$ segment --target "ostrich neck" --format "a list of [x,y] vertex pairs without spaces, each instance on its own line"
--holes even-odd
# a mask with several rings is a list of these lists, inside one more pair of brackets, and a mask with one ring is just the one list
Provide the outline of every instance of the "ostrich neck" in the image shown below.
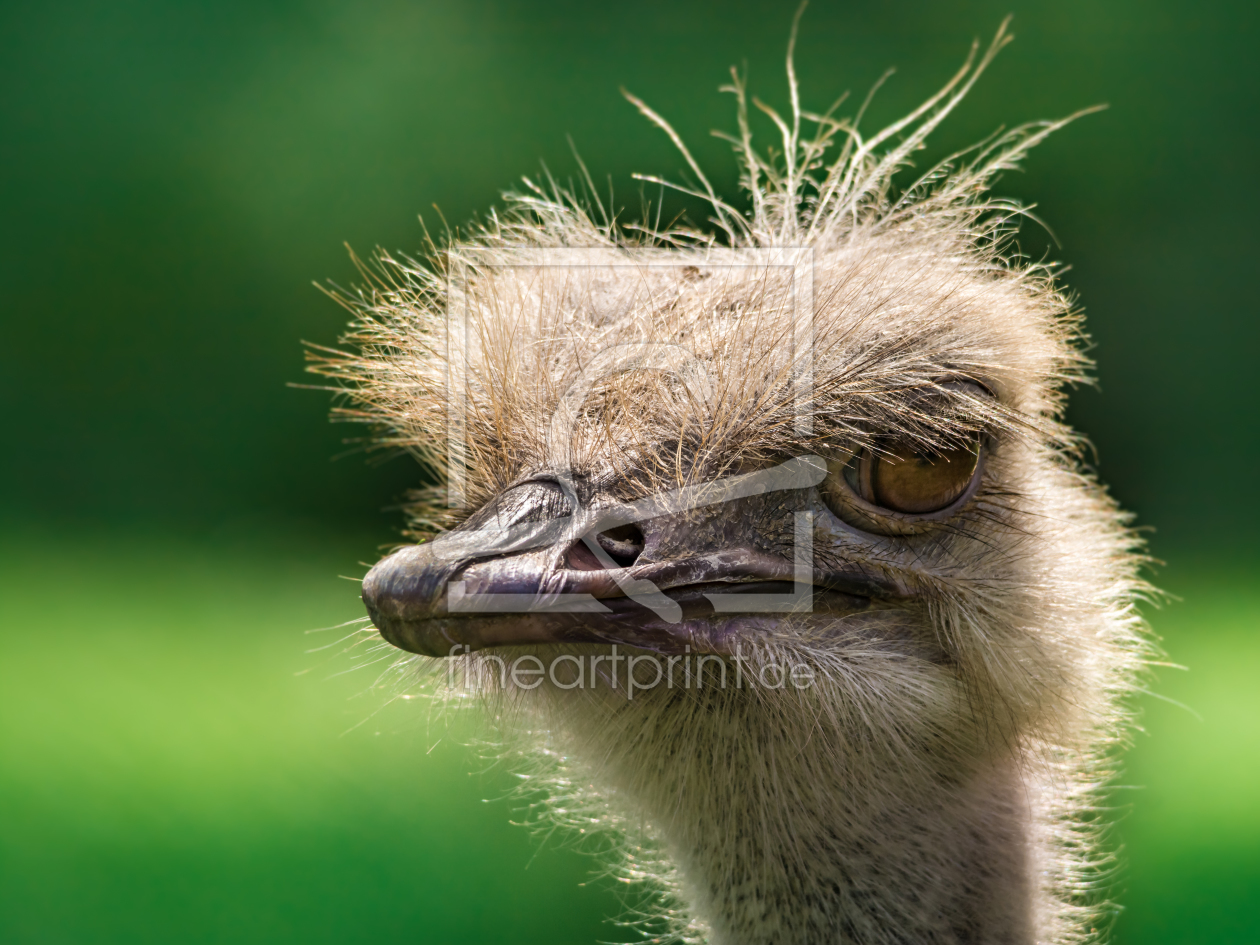
[[807,943],[1019,945],[1034,942],[1034,885],[1030,880],[1028,788],[1012,773],[1017,766],[1010,760],[973,769],[967,776],[951,779],[898,772],[868,773],[860,787],[837,770],[831,783],[820,783],[818,764],[780,764],[776,770],[744,768],[729,757],[719,770],[692,770],[660,791],[641,793],[646,819],[653,824],[681,874],[683,897],[709,929],[709,945],[803,945]]

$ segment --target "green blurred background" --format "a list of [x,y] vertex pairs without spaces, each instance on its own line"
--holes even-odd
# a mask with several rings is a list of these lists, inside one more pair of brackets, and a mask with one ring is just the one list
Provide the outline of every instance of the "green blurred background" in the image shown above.
[[[757,95],[783,104],[782,57],[792,4],[675,2],[154,2],[0,3],[0,386],[6,434],[0,462],[0,943],[598,941],[626,934],[605,922],[622,900],[579,854],[509,825],[511,773],[462,747],[477,724],[436,721],[416,702],[386,706],[364,661],[305,651],[336,636],[302,633],[360,615],[352,576],[397,534],[397,497],[418,475],[409,459],[373,466],[344,451],[323,395],[284,387],[303,378],[298,339],[333,342],[345,317],[310,280],[354,281],[343,245],[418,250],[425,220],[467,221],[542,159],[562,178],[574,172],[565,133],[629,208],[640,205],[633,170],[678,175],[680,158],[617,94],[623,84],[672,119],[725,190],[735,181],[726,146],[706,133],[733,127],[730,99],[715,92],[729,65],[746,60]],[[1127,867],[1117,878],[1120,943],[1260,943],[1260,589],[1257,585],[1257,207],[1257,7],[1253,2],[815,2],[805,18],[797,57],[807,106],[820,107],[846,87],[860,95],[889,64],[899,68],[872,108],[872,127],[916,105],[957,66],[969,42],[1013,11],[1017,38],[933,143],[937,154],[1015,122],[1111,103],[1043,144],[998,190],[1037,204],[1060,242],[1031,227],[1020,237],[1029,253],[1063,259],[1090,320],[1102,385],[1076,392],[1071,415],[1098,445],[1098,469],[1150,533],[1160,583],[1180,599],[1149,615],[1179,671],[1160,671],[1115,806]]]

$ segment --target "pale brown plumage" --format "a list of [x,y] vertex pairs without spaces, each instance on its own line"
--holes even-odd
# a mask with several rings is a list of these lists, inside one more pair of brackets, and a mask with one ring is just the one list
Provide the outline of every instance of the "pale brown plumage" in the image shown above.
[[[465,510],[444,509],[441,489],[415,505],[413,531],[440,537],[385,559],[365,581],[365,600],[389,641],[434,656],[463,641],[490,653],[604,654],[615,639],[654,652],[710,651],[729,659],[736,640],[754,667],[791,662],[811,666],[818,683],[807,689],[649,689],[628,700],[624,688],[495,687],[543,752],[554,820],[627,831],[625,874],[661,883],[673,898],[661,917],[678,939],[726,942],[1077,942],[1095,937],[1101,913],[1094,806],[1128,719],[1121,703],[1145,659],[1137,542],[1109,497],[1078,464],[1079,439],[1061,423],[1063,382],[1082,377],[1080,321],[1049,268],[1005,255],[1016,206],[985,195],[992,178],[1065,121],[1022,126],[938,167],[898,192],[891,181],[1006,41],[1005,30],[915,114],[866,140],[854,122],[802,111],[789,55],[793,115],[775,119],[787,158],[776,163],[754,152],[738,76],[739,154],[752,208],[744,214],[720,200],[684,147],[701,195],[711,202],[717,232],[627,230],[559,188],[515,196],[510,211],[422,264],[382,256],[360,292],[342,298],[355,314],[347,352],[318,350],[312,369],[338,379],[347,399],[340,416],[378,425],[378,444],[407,448],[439,472],[446,466],[453,390],[466,402],[455,460]],[[707,581],[753,580],[719,570],[734,548],[763,570],[793,559],[793,513],[809,511],[818,588],[842,586],[849,602],[830,611],[751,618],[689,617],[646,636],[581,629],[583,618],[524,637],[521,617],[477,622],[448,615],[445,583],[457,575],[494,590],[510,577],[542,594],[581,586],[608,604],[623,593],[567,545],[492,558],[447,550],[488,521],[616,510],[656,494],[756,471],[807,453],[827,461],[826,478],[815,487],[676,512],[640,522],[641,547],[625,572],[658,581],[694,565]],[[852,471],[901,452],[937,466],[950,456],[982,455],[971,486],[938,513],[899,513],[879,506]],[[632,343],[688,352],[678,363],[654,353],[571,391],[605,350]],[[802,347],[796,303],[805,266],[812,281],[812,341]],[[461,310],[461,334],[447,330],[450,307]],[[639,108],[683,146],[666,122],[635,99]]]

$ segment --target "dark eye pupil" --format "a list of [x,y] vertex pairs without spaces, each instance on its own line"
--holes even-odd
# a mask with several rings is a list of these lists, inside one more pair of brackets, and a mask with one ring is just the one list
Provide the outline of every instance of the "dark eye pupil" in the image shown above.
[[959,499],[970,483],[978,461],[978,450],[971,448],[949,450],[930,457],[905,448],[880,453],[871,463],[869,497],[876,505],[906,514],[924,514],[948,507]]

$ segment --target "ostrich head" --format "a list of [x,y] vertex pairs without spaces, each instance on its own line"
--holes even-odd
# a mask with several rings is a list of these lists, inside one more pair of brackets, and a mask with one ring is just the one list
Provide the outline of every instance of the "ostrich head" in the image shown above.
[[867,138],[854,120],[802,110],[788,52],[791,115],[769,114],[783,137],[777,160],[753,148],[741,77],[732,72],[746,211],[723,202],[666,121],[630,97],[682,150],[717,229],[623,228],[609,220],[592,188],[586,200],[554,186],[515,196],[513,209],[422,265],[382,256],[360,291],[342,298],[355,313],[350,352],[320,351],[313,369],[341,380],[343,417],[378,424],[380,443],[407,448],[447,477],[412,509],[424,541],[392,552],[365,577],[362,596],[381,636],[425,662],[447,661],[497,691],[563,769],[563,807],[639,825],[658,855],[646,865],[639,847],[627,870],[670,887],[677,939],[722,942],[1069,942],[1089,938],[1098,918],[1089,883],[1098,862],[1089,812],[1123,720],[1118,703],[1142,658],[1135,541],[1104,491],[1078,466],[1078,439],[1061,422],[1063,384],[1082,375],[1079,319],[1050,269],[1008,253],[1015,205],[986,196],[991,179],[1064,122],[1034,123],[997,136],[895,190],[890,182],[1007,41],[1004,30],[912,115]]

